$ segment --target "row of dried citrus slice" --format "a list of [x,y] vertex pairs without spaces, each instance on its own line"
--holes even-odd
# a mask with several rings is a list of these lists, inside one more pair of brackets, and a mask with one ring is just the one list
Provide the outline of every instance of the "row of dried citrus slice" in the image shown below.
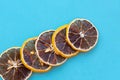
[[1,77],[5,80],[25,80],[29,78],[32,72],[46,72],[51,69],[52,66],[57,66],[62,64],[69,58],[76,55],[80,52],[85,52],[90,50],[96,45],[98,38],[98,32],[94,25],[89,21],[85,19],[75,19],[69,24],[64,25],[60,27],[56,30],[55,31],[53,30],[46,31],[42,33],[37,37],[31,38],[25,41],[22,46],[21,48],[11,48],[4,52],[3,53],[0,58],[0,73]]

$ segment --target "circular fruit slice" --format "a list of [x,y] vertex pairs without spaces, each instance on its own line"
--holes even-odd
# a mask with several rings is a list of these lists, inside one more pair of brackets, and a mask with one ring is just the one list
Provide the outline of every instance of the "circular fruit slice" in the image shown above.
[[72,47],[73,49],[78,50],[85,52],[90,50],[96,45],[98,38],[98,32],[94,25],[89,21],[84,19],[77,19],[73,20],[67,28],[66,35],[67,35],[67,39],[69,43]]
[[31,76],[32,72],[33,71],[31,71],[25,67],[22,63],[20,59],[20,48],[16,47],[12,48],[11,48],[2,53],[2,55],[0,57],[0,74],[3,79],[4,80],[26,80]]
[[67,40],[66,39],[66,27],[69,25],[65,25],[60,27],[53,33],[52,39],[52,43],[55,50],[55,51],[64,57],[68,57],[67,58],[74,56],[78,53],[80,52],[75,50],[69,45],[69,44]]
[[55,31],[50,30],[52,31],[47,31],[39,35],[39,36],[36,42],[35,46],[37,53],[38,56],[41,61],[49,65],[53,66],[57,66],[63,64],[67,59],[63,57],[54,51],[54,49],[52,43],[52,36],[54,32]]
[[48,65],[43,63],[44,62],[41,62],[36,53],[35,47],[35,43],[37,39],[37,37],[33,38],[31,38],[25,41],[20,51],[21,57],[21,59],[23,63],[26,67],[34,72],[46,72],[51,69],[51,66]]

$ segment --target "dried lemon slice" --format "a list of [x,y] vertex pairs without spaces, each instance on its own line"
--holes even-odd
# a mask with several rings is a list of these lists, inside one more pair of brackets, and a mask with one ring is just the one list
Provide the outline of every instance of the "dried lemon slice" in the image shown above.
[[78,52],[79,54],[79,51],[75,50],[71,47],[66,39],[66,30],[67,26],[68,26],[70,25],[66,25],[59,27],[53,34],[52,39],[52,43],[55,50],[55,51],[64,57],[68,57],[67,58],[77,55]]
[[21,56],[21,59],[23,63],[26,67],[34,72],[45,72],[51,69],[51,66],[48,65],[43,63],[44,62],[41,62],[36,53],[35,47],[35,43],[37,39],[37,37],[33,38],[31,38],[25,41],[21,49],[21,54],[20,52]]
[[67,39],[69,43],[72,47],[73,48],[76,50],[79,50],[85,52],[91,50],[96,44],[98,40],[98,32],[95,26],[89,21],[85,19],[76,19],[74,20],[73,20],[67,28],[66,35],[67,35]]
[[49,65],[53,66],[57,66],[62,64],[68,59],[63,57],[62,56],[55,52],[52,44],[52,36],[54,32],[55,31],[50,30],[50,31],[43,32],[42,35],[41,33],[37,39],[35,46],[37,53],[38,56],[41,61]]
[[15,48],[11,48],[2,53],[2,55],[0,57],[0,74],[3,79],[4,80],[26,80],[31,76],[32,72],[32,71],[28,69],[23,65],[21,60],[20,59],[20,48],[18,47],[13,47]]

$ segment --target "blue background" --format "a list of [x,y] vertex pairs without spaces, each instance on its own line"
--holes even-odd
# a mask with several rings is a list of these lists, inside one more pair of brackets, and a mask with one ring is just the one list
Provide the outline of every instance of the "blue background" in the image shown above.
[[15,46],[21,46],[24,41],[28,38],[32,37],[37,36],[42,32],[46,30],[55,29],[60,26],[65,24],[68,23],[75,18],[85,18],[93,22],[99,31],[99,41],[97,45],[94,49],[89,52],[85,54],[80,54],[70,59],[64,64],[58,67],[55,67],[48,72],[46,73],[33,73],[33,74],[29,80],[120,80],[120,35],[119,37],[120,31],[120,0],[58,0],[7,0],[0,0],[0,53],[1,53],[8,48]]

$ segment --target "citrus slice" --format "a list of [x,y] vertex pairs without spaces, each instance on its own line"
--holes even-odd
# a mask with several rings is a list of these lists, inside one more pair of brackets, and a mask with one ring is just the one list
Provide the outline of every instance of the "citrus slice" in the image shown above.
[[16,47],[12,48],[11,48],[2,53],[0,57],[0,74],[3,79],[4,80],[26,80],[31,76],[32,72],[32,71],[26,68],[22,63],[20,59],[20,48]]
[[33,38],[31,38],[25,41],[23,45],[22,46],[21,51],[20,49],[21,59],[23,63],[26,67],[34,72],[45,72],[51,69],[51,66],[48,65],[43,63],[44,62],[41,62],[36,53],[35,47],[35,43],[37,39],[37,37]]
[[52,39],[52,43],[54,48],[56,52],[60,54],[64,57],[68,57],[67,58],[74,56],[78,53],[80,52],[75,50],[69,45],[69,44],[67,40],[66,39],[66,27],[69,25],[65,25],[60,27],[53,33]]
[[55,52],[52,44],[52,36],[54,32],[55,31],[49,30],[51,31],[42,32],[44,33],[40,34],[36,42],[35,46],[37,53],[38,56],[41,61],[49,65],[53,66],[57,66],[62,64],[68,59],[63,57],[62,56]]
[[69,43],[73,49],[78,50],[85,52],[91,50],[96,44],[98,40],[98,32],[94,25],[89,21],[85,19],[76,19],[74,20],[73,20],[67,28],[66,35],[67,35],[67,39]]

